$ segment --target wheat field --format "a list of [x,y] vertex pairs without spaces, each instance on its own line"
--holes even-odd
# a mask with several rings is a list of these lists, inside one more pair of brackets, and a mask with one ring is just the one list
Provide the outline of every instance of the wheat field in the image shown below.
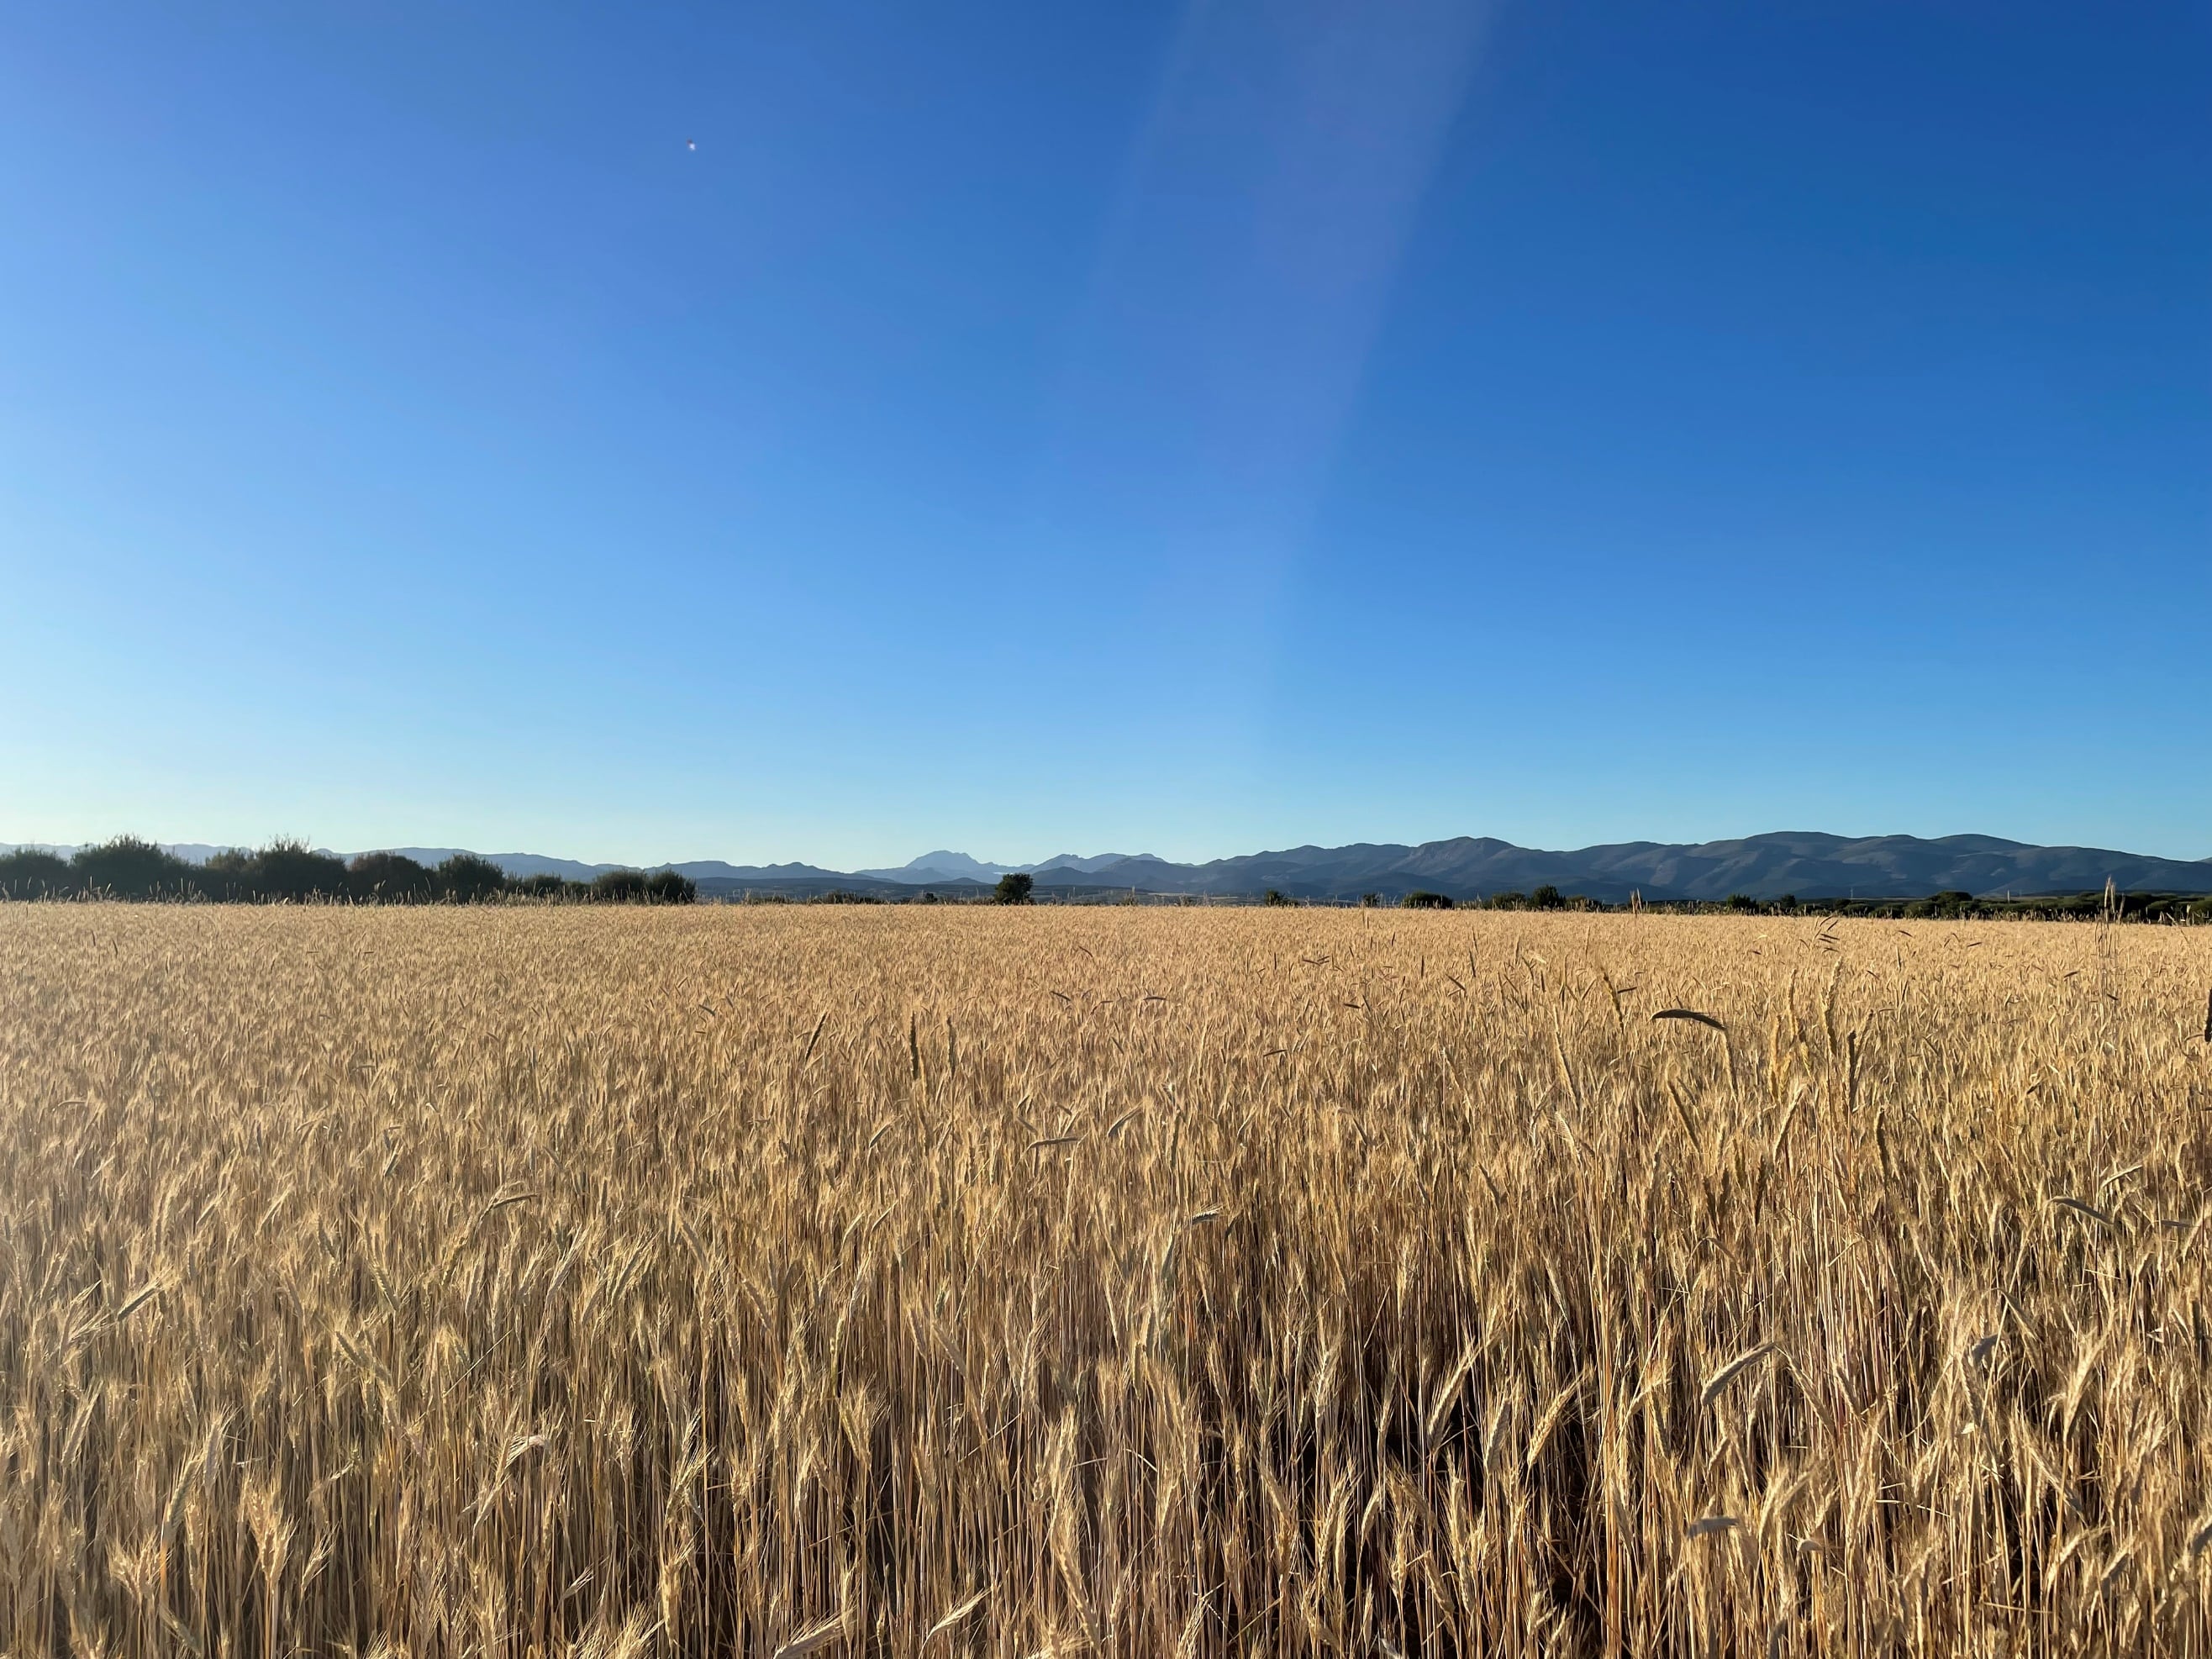
[[2212,1651],[2211,1047],[2203,1039],[2212,929],[1248,909],[806,908],[367,909],[13,904],[0,921],[0,1650],[9,1655],[1128,1655]]

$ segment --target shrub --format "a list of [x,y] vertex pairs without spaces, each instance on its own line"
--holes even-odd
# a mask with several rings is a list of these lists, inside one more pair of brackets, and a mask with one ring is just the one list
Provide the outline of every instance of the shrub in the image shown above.
[[1455,908],[1455,902],[1449,895],[1422,890],[1416,890],[1407,894],[1401,902],[1401,908],[1415,909],[1450,909]]
[[333,855],[316,852],[301,841],[279,839],[245,859],[239,876],[246,896],[295,902],[341,896],[348,892],[349,873],[344,863]]
[[506,890],[509,882],[504,872],[495,864],[474,854],[458,853],[440,863],[432,873],[432,887],[438,896],[452,902],[476,902],[499,896]]
[[1555,885],[1545,884],[1538,887],[1531,896],[1530,902],[1534,908],[1554,911],[1564,907],[1564,901],[1559,889]]
[[1738,892],[1729,895],[1725,902],[1726,909],[1733,913],[1746,913],[1756,911],[1760,908],[1759,902],[1749,895]]
[[1359,903],[1361,908],[1378,908],[1382,902],[1382,895],[1377,892],[1366,892],[1360,896]]
[[642,872],[630,869],[617,869],[599,873],[589,884],[589,897],[597,902],[644,902],[648,898],[647,878]]
[[1032,902],[1034,883],[1032,876],[1023,872],[1007,872],[999,878],[993,893],[994,902],[1000,904],[1020,905]]
[[2190,906],[2188,914],[2193,922],[2212,922],[2212,895],[2195,899]]
[[66,896],[80,890],[67,861],[53,853],[27,848],[0,855],[0,898],[23,899]]
[[372,852],[356,856],[347,867],[349,889],[356,898],[378,902],[414,902],[428,898],[432,872],[414,859],[392,852]]
[[673,870],[661,870],[647,877],[643,885],[646,902],[658,903],[689,904],[696,901],[696,885],[691,879]]
[[1261,903],[1268,907],[1289,907],[1293,905],[1293,900],[1278,890],[1272,888],[1266,890]]
[[211,852],[199,871],[213,886],[223,890],[242,890],[246,885],[246,865],[252,863],[253,856],[243,848],[223,848],[221,852]]
[[160,847],[133,836],[123,836],[100,845],[81,848],[71,861],[71,870],[83,891],[102,896],[129,899],[185,896],[198,887],[199,871]]
[[511,893],[532,899],[552,900],[584,896],[587,890],[585,884],[568,880],[553,872],[541,872],[511,883],[508,890]]

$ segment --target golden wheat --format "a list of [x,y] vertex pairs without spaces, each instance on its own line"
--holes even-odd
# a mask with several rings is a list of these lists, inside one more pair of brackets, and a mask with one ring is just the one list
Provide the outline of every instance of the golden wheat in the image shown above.
[[2212,1653],[2211,1048],[2201,1038],[2212,930],[1251,910],[813,908],[362,910],[0,905],[0,1650],[10,1654],[1395,1654],[2106,1650]]

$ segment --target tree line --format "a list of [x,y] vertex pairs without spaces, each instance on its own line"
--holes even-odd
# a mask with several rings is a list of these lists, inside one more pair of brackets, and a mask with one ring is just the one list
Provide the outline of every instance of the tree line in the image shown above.
[[293,840],[278,840],[256,850],[228,849],[196,865],[138,837],[125,836],[79,849],[71,857],[27,848],[0,855],[0,898],[16,900],[99,898],[140,901],[264,902],[476,903],[515,899],[600,902],[689,903],[696,901],[696,884],[675,871],[611,870],[586,883],[548,873],[515,878],[487,859],[461,852],[430,866],[395,852],[367,853],[347,861]]
[[[1528,893],[1510,890],[1467,901],[1425,890],[1408,892],[1395,902],[1403,908],[1427,909],[1560,910],[1614,912],[1633,909],[1655,914],[1705,915],[1716,914],[1821,916],[1901,920],[2099,920],[2212,923],[2212,895],[2108,890],[1999,899],[1951,889],[1919,898],[1801,900],[1790,893],[1771,900],[1738,893],[1722,900],[1637,900],[1628,904],[1562,893],[1548,884]],[[1383,904],[1382,895],[1368,892],[1359,901],[1365,908]],[[1272,904],[1295,902],[1272,889],[1262,902]]]

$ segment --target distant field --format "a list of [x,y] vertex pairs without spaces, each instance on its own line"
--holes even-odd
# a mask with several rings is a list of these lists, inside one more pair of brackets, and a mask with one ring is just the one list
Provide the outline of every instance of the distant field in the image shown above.
[[360,909],[11,905],[0,915],[0,1646],[8,1654],[1118,1654],[2212,1650],[2212,931],[2165,927],[1337,911],[819,908]]

